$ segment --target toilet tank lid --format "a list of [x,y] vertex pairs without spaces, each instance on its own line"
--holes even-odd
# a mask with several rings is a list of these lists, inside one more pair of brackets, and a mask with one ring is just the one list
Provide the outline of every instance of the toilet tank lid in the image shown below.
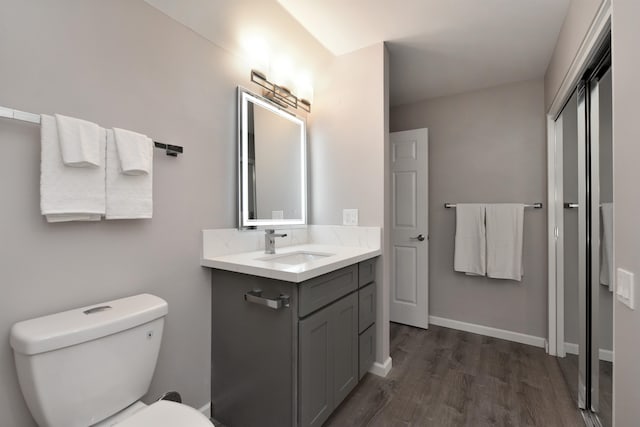
[[16,323],[11,328],[10,339],[11,345],[16,352],[27,355],[32,355],[67,347],[96,339],[144,324],[164,316],[168,313],[168,305],[166,301],[156,296],[149,294],[142,294],[88,306]]

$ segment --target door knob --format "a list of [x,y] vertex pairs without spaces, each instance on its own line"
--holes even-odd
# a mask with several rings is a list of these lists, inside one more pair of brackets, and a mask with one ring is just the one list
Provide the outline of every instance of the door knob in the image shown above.
[[417,239],[419,241],[424,241],[425,239],[424,235],[423,234],[419,234],[418,236],[410,238],[413,239]]

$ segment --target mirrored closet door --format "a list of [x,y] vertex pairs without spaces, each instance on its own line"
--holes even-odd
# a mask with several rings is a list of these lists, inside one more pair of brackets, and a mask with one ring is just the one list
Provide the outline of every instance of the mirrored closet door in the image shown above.
[[562,210],[557,212],[558,234],[558,284],[562,301],[558,316],[560,342],[558,352],[560,366],[577,406],[585,411],[585,417],[598,418],[602,426],[611,426],[612,397],[613,273],[613,192],[612,129],[612,101],[611,66],[609,50],[607,45],[591,66],[556,120],[556,133],[558,168],[557,198],[563,201]]

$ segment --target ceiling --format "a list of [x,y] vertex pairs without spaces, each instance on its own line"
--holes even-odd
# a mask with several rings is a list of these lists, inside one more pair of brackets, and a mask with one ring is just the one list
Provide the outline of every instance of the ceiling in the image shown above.
[[410,103],[430,98],[475,90],[512,82],[529,80],[543,77],[553,52],[570,0],[277,0],[290,14],[333,54],[340,55],[383,41],[387,42],[390,54],[390,101],[392,106]]

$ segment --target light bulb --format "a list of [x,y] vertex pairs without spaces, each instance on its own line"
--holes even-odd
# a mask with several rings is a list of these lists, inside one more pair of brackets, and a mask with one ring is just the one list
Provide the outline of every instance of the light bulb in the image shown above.
[[242,44],[247,62],[251,69],[257,71],[265,76],[269,71],[269,50],[265,39],[259,36],[254,35],[245,37]]
[[308,72],[303,72],[298,75],[296,82],[295,94],[299,99],[303,99],[311,103],[313,102],[314,91],[313,88],[311,76]]
[[281,56],[273,60],[270,72],[269,79],[270,80],[277,85],[291,90],[292,74],[293,68],[293,64],[290,58],[286,56]]

